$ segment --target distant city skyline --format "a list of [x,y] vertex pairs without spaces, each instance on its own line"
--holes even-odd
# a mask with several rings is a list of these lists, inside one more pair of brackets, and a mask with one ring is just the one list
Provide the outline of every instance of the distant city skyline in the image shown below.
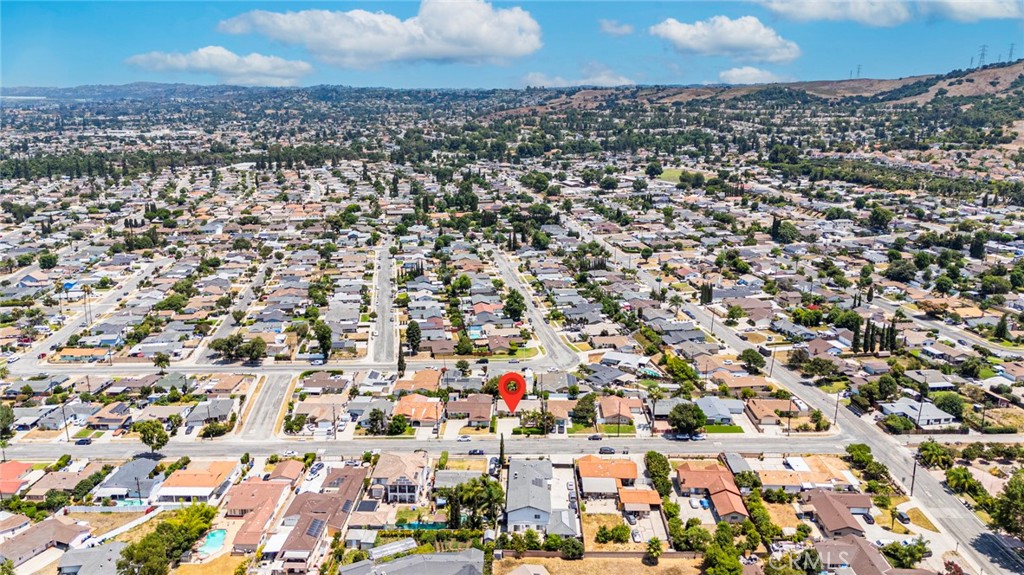
[[1009,59],[1012,42],[1016,59],[1024,55],[1024,0],[766,0],[723,2],[486,2],[482,0],[424,0],[420,2],[36,2],[4,1],[0,21],[0,83],[4,86],[64,86],[150,82],[268,86],[304,86],[320,84],[406,88],[520,88],[528,86],[748,83],[800,80],[837,80],[852,77],[889,78],[934,73],[977,65],[984,44],[986,64]]

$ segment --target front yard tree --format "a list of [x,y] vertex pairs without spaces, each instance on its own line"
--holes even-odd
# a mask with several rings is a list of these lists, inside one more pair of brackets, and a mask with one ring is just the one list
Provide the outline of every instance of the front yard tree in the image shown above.
[[330,358],[333,342],[333,334],[331,328],[327,323],[318,320],[314,325],[313,331],[318,343],[320,350],[325,362]]
[[522,317],[526,309],[526,305],[524,297],[518,290],[512,289],[506,297],[503,310],[506,316],[515,321],[519,321]]
[[406,330],[406,341],[408,345],[410,354],[415,355],[418,351],[421,341],[421,329],[419,325],[416,321],[410,321]]
[[706,421],[706,416],[699,406],[693,403],[680,403],[671,410],[668,417],[668,421],[675,431],[681,434],[692,435],[705,425]]
[[135,422],[132,426],[133,431],[139,433],[142,442],[150,448],[152,452],[160,451],[168,442],[169,437],[162,424],[157,420],[147,420],[145,421]]
[[170,356],[163,352],[159,352],[154,355],[153,360],[154,366],[159,369],[161,375],[165,373],[166,368],[168,368],[170,364]]
[[760,353],[753,349],[748,348],[739,354],[738,359],[743,362],[744,366],[750,371],[755,373],[765,367],[766,363],[765,359]]

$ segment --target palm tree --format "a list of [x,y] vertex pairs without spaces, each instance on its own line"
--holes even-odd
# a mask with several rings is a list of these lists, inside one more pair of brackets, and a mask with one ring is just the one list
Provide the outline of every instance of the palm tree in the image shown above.
[[891,529],[894,529],[894,525],[898,516],[899,516],[900,511],[894,506],[889,509],[891,521]]
[[652,404],[651,408],[652,424],[655,413],[657,402],[665,398],[665,394],[663,389],[656,385],[648,389],[648,396]]
[[650,565],[657,565],[663,550],[661,540],[655,536],[648,541],[646,552],[646,558]]
[[921,463],[929,468],[936,467],[947,469],[953,464],[953,457],[949,450],[941,445],[934,441],[926,441],[919,446],[919,455]]
[[973,477],[968,469],[962,466],[956,466],[947,470],[945,474],[947,486],[953,491],[957,493],[962,493],[967,489],[973,480]]
[[6,461],[6,448],[10,445],[8,439],[0,439],[0,453],[2,453],[2,458],[5,463]]
[[682,297],[677,293],[672,295],[669,299],[669,305],[674,311],[678,311],[681,306],[683,305],[684,301]]

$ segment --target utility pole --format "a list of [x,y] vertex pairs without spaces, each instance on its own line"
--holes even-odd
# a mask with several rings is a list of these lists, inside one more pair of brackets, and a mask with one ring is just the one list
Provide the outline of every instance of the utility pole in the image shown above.
[[860,64],[858,64],[856,74],[857,78],[859,78],[861,77],[861,73],[862,65]]
[[987,44],[983,44],[980,48],[979,55],[978,67],[984,67],[988,48]]
[[1008,61],[1012,62],[1013,60],[1014,51],[1015,45],[1014,43],[1011,43],[1009,48],[1009,52]]
[[64,402],[61,402],[60,406],[62,417],[62,421],[64,428],[67,443],[70,443],[70,438],[68,428],[69,427],[67,419],[66,419]]
[[[914,489],[916,482],[916,472],[918,465],[918,457],[916,453],[914,456],[914,463],[912,473],[910,492],[909,495],[913,496]],[[925,398],[924,392],[920,394],[921,399],[915,424],[918,429],[920,426],[920,422],[923,411],[923,406]]]

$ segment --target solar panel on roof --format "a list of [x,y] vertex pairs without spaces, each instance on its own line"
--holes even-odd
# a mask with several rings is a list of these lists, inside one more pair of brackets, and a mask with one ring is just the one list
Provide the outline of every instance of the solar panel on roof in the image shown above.
[[323,530],[325,523],[322,519],[313,519],[306,531],[306,535],[317,538]]

